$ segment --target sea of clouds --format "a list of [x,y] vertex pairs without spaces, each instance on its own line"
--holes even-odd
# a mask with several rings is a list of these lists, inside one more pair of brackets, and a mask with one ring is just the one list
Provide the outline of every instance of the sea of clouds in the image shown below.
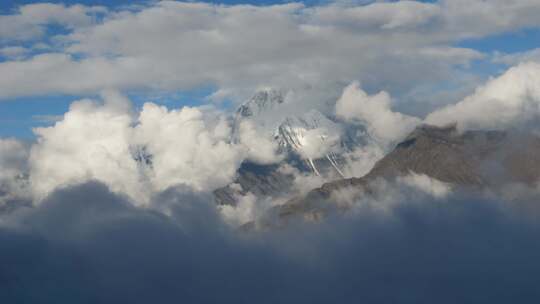
[[[300,114],[318,106],[343,129],[362,126],[365,144],[345,153],[350,160],[345,176],[362,176],[397,143],[422,123],[443,126],[456,123],[458,130],[519,130],[538,134],[540,111],[540,67],[537,49],[518,54],[494,54],[493,60],[513,66],[482,84],[455,68],[487,56],[471,49],[455,47],[456,42],[538,25],[538,1],[444,1],[433,3],[409,1],[383,2],[357,6],[342,2],[310,7],[297,3],[270,6],[220,5],[168,1],[114,10],[96,6],[43,4],[22,6],[12,15],[0,15],[0,41],[9,46],[0,49],[0,98],[55,94],[100,95],[72,102],[68,111],[49,126],[34,129],[35,141],[0,138],[0,303],[359,303],[537,303],[540,295],[536,280],[540,271],[539,193],[535,186],[513,185],[472,193],[415,173],[392,181],[375,181],[378,195],[346,201],[346,213],[338,204],[323,221],[290,221],[287,225],[259,231],[240,228],[286,200],[268,201],[247,193],[236,206],[216,206],[211,191],[233,182],[242,163],[280,164],[284,157],[270,135],[261,133],[249,118],[238,127],[233,141],[234,118],[217,103],[175,109],[149,101],[139,109],[122,93],[131,89],[183,90],[210,83],[219,88],[209,99],[244,98],[263,83],[292,90],[285,107]],[[426,107],[425,114],[404,113],[401,98],[437,98],[432,91],[405,96],[413,86],[456,78],[477,89],[466,97],[451,95]],[[326,181],[283,164],[280,170],[292,174],[294,194],[303,194]],[[305,157],[329,151],[328,142],[313,140]],[[47,41],[47,26],[52,23],[68,31]],[[397,98],[387,90],[372,90],[387,87],[401,94]],[[313,130],[314,138],[329,130]]]
[[[337,211],[321,222],[292,222],[280,229],[264,231],[238,231],[238,224],[254,219],[260,206],[253,202],[221,210],[214,205],[210,191],[231,182],[239,166],[255,150],[267,146],[231,142],[229,121],[224,113],[208,107],[170,109],[149,102],[136,111],[127,99],[116,92],[104,92],[101,100],[83,100],[75,102],[61,120],[50,127],[36,129],[36,142],[25,143],[12,139],[1,139],[0,158],[3,208],[0,217],[0,297],[11,302],[89,303],[127,301],[137,303],[182,301],[195,302],[326,303],[330,301],[383,301],[456,303],[519,301],[526,304],[539,296],[534,279],[540,268],[537,257],[540,252],[537,195],[536,189],[509,187],[498,193],[462,193],[445,184],[422,175],[413,175],[379,185],[381,195],[352,202],[345,214]],[[538,83],[530,79],[540,74],[539,64],[530,63],[517,66],[481,87],[473,95],[427,116],[428,122],[457,122],[462,130],[470,127],[501,128],[531,126],[540,113]],[[390,96],[384,92],[369,96],[355,83],[346,88],[336,104],[336,113],[346,121],[364,124],[380,147],[400,139],[423,120],[392,111]],[[461,108],[475,109],[487,102],[504,107],[505,111],[470,111],[461,116]],[[508,77],[513,81],[512,90],[505,88]]]

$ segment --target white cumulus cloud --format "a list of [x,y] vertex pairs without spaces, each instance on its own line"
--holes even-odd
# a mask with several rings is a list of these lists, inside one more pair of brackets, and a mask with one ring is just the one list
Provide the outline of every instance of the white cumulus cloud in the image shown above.
[[89,100],[84,100],[73,103],[63,119],[53,126],[46,128],[39,128],[35,130],[38,140],[32,148],[30,160],[31,172],[31,182],[34,193],[37,197],[42,198],[58,187],[95,179],[106,183],[113,191],[132,194],[136,196],[142,196],[137,164],[130,154],[130,141],[133,131],[131,127],[133,118],[122,98],[116,100],[112,94],[106,94],[104,104]]
[[359,87],[359,83],[355,82],[344,89],[343,93],[336,105],[336,114],[346,120],[351,121],[357,121],[366,126],[368,133],[377,140],[383,143],[390,143],[399,140],[409,133],[420,123],[420,119],[403,114],[398,112],[394,112],[391,108],[392,99],[387,92],[382,91],[374,95],[369,95]]
[[242,148],[229,143],[230,132],[227,123],[223,120],[214,125],[205,120],[204,114],[200,109],[187,107],[177,110],[170,111],[165,107],[147,103],[143,107],[138,120],[138,125],[134,128],[135,143],[146,148],[148,153],[152,155],[151,162],[150,180],[156,191],[164,190],[170,187],[181,184],[189,186],[199,191],[208,191],[225,185],[232,180],[243,158]]
[[457,123],[459,129],[504,129],[512,127],[517,127],[532,122],[540,117],[540,63],[528,62],[512,67],[499,77],[492,79],[485,84],[477,88],[473,94],[455,104],[449,105],[430,114],[426,117],[426,122],[431,124],[442,125]]

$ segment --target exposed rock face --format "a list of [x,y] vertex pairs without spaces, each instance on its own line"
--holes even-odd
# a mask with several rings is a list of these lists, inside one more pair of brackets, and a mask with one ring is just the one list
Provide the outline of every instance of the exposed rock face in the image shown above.
[[402,142],[390,153],[378,162],[366,178],[370,179],[376,177],[393,177],[413,172],[426,175],[447,183],[466,186],[496,186],[501,183],[516,182],[531,184],[537,181],[540,176],[540,138],[530,134],[522,134],[500,131],[468,131],[462,134],[457,133],[455,127],[440,128],[429,126],[423,126],[418,128]]
[[482,188],[487,187],[496,187],[505,183],[517,182],[533,185],[540,180],[540,138],[530,134],[517,134],[500,131],[469,131],[462,134],[458,133],[455,127],[442,128],[430,126],[421,126],[414,131],[391,152],[381,159],[367,175],[359,178],[343,179],[325,184],[319,188],[310,191],[306,196],[295,198],[278,207],[274,210],[280,218],[296,215],[322,216],[328,206],[328,201],[332,195],[347,188],[355,189],[364,194],[370,194],[373,190],[369,184],[379,178],[392,179],[412,173],[423,174],[443,182],[464,187]]
[[[262,136],[266,136],[277,144],[278,152],[286,157],[282,163],[289,165],[303,173],[322,176],[329,180],[344,178],[343,170],[347,161],[342,153],[352,151],[357,146],[365,144],[366,139],[359,136],[360,128],[351,131],[343,130],[333,118],[327,116],[316,110],[291,115],[284,107],[286,94],[282,91],[273,89],[266,89],[258,92],[238,108],[233,125],[232,142],[241,142],[240,125],[244,120],[249,120]],[[257,165],[250,163],[244,163],[238,171],[236,180],[231,184],[213,191],[217,204],[233,205],[237,204],[237,198],[249,192],[260,198],[270,197],[275,198],[294,194],[290,193],[293,176],[282,172],[278,170],[279,165]]]
[[466,185],[480,185],[486,183],[481,173],[477,167],[478,163],[490,153],[495,151],[505,139],[505,134],[498,132],[470,132],[463,135],[457,134],[455,128],[439,128],[427,126],[418,128],[402,142],[398,144],[392,152],[378,162],[366,178],[383,177],[393,177],[413,172],[426,175],[444,182]]
[[239,196],[245,195],[249,192],[258,197],[272,197],[277,198],[289,192],[292,183],[293,177],[280,171],[278,165],[259,165],[248,163],[244,163],[238,171],[238,176],[234,184],[215,190],[214,195],[217,205],[235,205]]

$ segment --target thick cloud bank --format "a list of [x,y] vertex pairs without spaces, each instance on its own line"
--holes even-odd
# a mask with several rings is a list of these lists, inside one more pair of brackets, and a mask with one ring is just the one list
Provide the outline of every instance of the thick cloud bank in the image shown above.
[[[231,118],[210,106],[171,109],[148,102],[140,109],[134,109],[127,98],[115,91],[103,91],[100,100],[81,100],[73,103],[69,111],[52,126],[36,129],[37,141],[31,145],[10,139],[0,140],[0,301],[8,303],[154,303],[182,302],[193,303],[322,303],[337,302],[388,303],[536,303],[540,297],[535,278],[540,274],[540,224],[539,193],[535,185],[507,185],[491,192],[472,192],[414,173],[388,181],[374,181],[372,195],[362,197],[349,188],[321,203],[328,216],[321,221],[291,218],[285,226],[267,210],[282,201],[259,201],[251,192],[240,198],[237,206],[215,207],[211,191],[232,181],[241,163],[246,160],[269,164],[281,160],[274,143],[263,137],[250,123],[240,126],[238,143],[232,140]],[[472,95],[453,105],[430,114],[425,121],[440,124],[457,122],[461,128],[512,128],[536,124],[538,98],[535,84],[538,74],[538,64],[527,63],[515,67],[481,87]],[[354,83],[345,88],[335,107],[336,122],[357,131],[354,136],[366,136],[366,144],[348,153],[357,160],[349,171],[363,175],[391,144],[405,137],[422,120],[392,110],[392,98],[385,92],[369,95]],[[293,184],[302,194],[324,181],[320,176],[305,176],[285,164],[281,169],[295,175]],[[237,227],[264,214],[282,228],[259,231]],[[499,111],[484,111],[489,105]]]
[[379,303],[384,302],[415,303],[535,303],[540,295],[535,278],[540,274],[540,227],[536,218],[539,211],[535,202],[519,201],[508,204],[478,196],[432,195],[409,190],[385,201],[389,206],[383,213],[376,206],[377,202],[359,204],[356,211],[344,217],[331,217],[319,224],[298,223],[281,230],[253,234],[231,231],[221,221],[215,210],[203,197],[172,189],[158,197],[169,216],[150,210],[138,209],[100,184],[90,183],[55,192],[37,208],[23,210],[1,218],[0,239],[0,298],[7,303],[110,303],[119,302],[142,303],[156,302],[213,303],[314,303],[347,302]]
[[[540,27],[540,1],[534,0],[358,1],[323,2],[310,6],[299,3],[272,5],[224,5],[198,2],[150,1],[137,5],[110,7],[41,3],[18,6],[0,15],[0,100],[31,96],[68,95],[100,97],[76,101],[62,117],[36,117],[50,121],[47,127],[36,128],[34,143],[0,138],[0,303],[333,303],[538,303],[540,298],[540,216],[538,184],[503,184],[497,189],[463,189],[414,172],[388,180],[376,179],[363,190],[339,187],[328,199],[309,201],[316,208],[311,215],[300,207],[285,215],[275,206],[289,202],[290,196],[260,198],[234,182],[243,163],[256,167],[246,183],[258,181],[256,173],[272,174],[268,181],[289,184],[292,193],[304,194],[324,183],[327,177],[317,171],[314,161],[326,158],[341,176],[364,176],[378,160],[420,124],[457,125],[460,130],[495,129],[540,132],[540,69],[538,49],[514,54],[491,54],[493,62],[515,66],[477,88],[473,93],[463,93],[476,86],[481,73],[469,64],[490,56],[465,46],[467,42]],[[166,95],[203,88],[215,104],[173,109],[150,101],[137,109],[122,92]],[[229,184],[238,204],[216,206],[212,191]],[[269,88],[235,116],[223,109],[263,88]],[[426,94],[431,100],[445,94],[451,97],[426,103],[425,109],[401,113],[396,109],[413,99],[417,108]],[[293,165],[310,160],[314,174]],[[490,164],[490,174],[498,175],[498,164]],[[348,163],[340,170],[337,160]]]
[[[86,99],[74,102],[66,113],[50,126],[34,129],[37,140],[31,147],[27,164],[27,152],[18,155],[19,162],[10,165],[18,165],[29,177],[29,187],[34,198],[39,202],[56,189],[93,180],[106,184],[115,193],[126,195],[136,204],[147,204],[153,194],[180,185],[189,187],[195,191],[208,192],[233,182],[239,167],[245,161],[266,165],[279,163],[287,156],[282,149],[288,144],[293,145],[301,159],[312,159],[323,158],[332,153],[343,153],[348,160],[343,172],[352,176],[364,175],[390,146],[404,137],[420,123],[420,119],[392,111],[390,96],[384,92],[370,97],[354,83],[345,88],[342,96],[335,105],[335,111],[341,120],[332,121],[320,112],[309,109],[310,103],[290,103],[288,107],[296,107],[301,116],[288,116],[282,121],[283,112],[270,113],[269,121],[273,121],[276,129],[261,126],[256,120],[250,118],[233,122],[231,116],[210,106],[188,107],[172,109],[149,102],[140,109],[135,109],[127,98],[116,91],[104,91],[98,100]],[[348,134],[353,142],[366,141],[348,152],[340,143],[344,140],[344,129],[365,127],[365,131]],[[280,140],[275,140],[279,130]],[[302,178],[297,171],[296,176]]]
[[106,7],[43,3],[23,5],[0,17],[0,54],[7,60],[0,62],[0,98],[49,94],[81,94],[96,93],[104,89],[138,90],[143,89],[175,91],[209,86],[217,88],[214,97],[244,97],[259,86],[270,86],[298,88],[311,87],[319,99],[328,94],[337,96],[344,85],[358,79],[371,88],[391,88],[399,92],[411,93],[420,82],[432,87],[441,82],[456,83],[455,75],[471,74],[461,68],[487,55],[473,49],[455,46],[465,39],[480,38],[539,26],[540,5],[537,0],[506,1],[456,0],[433,1],[332,1],[308,6],[301,3],[288,3],[277,5],[224,5],[199,2],[153,1],[137,6]]
[[[30,146],[14,140],[2,140],[0,148],[0,179],[4,193],[32,195],[37,202],[58,188],[94,180],[104,183],[115,193],[126,195],[136,204],[146,204],[154,194],[179,185],[186,186],[198,192],[208,192],[233,182],[238,169],[244,160],[261,164],[277,164],[285,158],[271,132],[257,125],[255,120],[247,119],[235,125],[230,115],[209,106],[191,107],[171,109],[149,102],[140,109],[133,109],[129,100],[116,91],[102,91],[100,100],[82,100],[73,103],[68,112],[50,127],[36,129],[37,141]],[[287,102],[285,108],[294,107],[303,116],[286,118],[281,131],[300,132],[299,154],[303,158],[317,158],[329,153],[342,153],[349,161],[342,171],[348,176],[360,176],[368,172],[378,159],[423,121],[419,118],[392,110],[394,99],[385,91],[370,95],[361,89],[358,83],[354,82],[343,89],[342,95],[333,105],[337,120],[331,121],[317,111],[311,111],[307,102]],[[437,125],[456,123],[460,129],[506,129],[527,127],[534,131],[540,115],[540,92],[538,88],[540,69],[538,64],[530,62],[516,66],[478,88],[475,93],[456,103],[435,111],[427,116],[424,122]],[[347,152],[339,144],[346,136],[364,141]],[[300,123],[305,120],[315,122],[318,127],[311,130]],[[279,123],[281,116],[267,118]]]

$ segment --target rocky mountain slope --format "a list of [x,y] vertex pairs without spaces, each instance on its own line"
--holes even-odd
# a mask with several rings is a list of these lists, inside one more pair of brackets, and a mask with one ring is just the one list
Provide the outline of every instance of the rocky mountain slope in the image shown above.
[[491,131],[468,131],[460,134],[454,126],[442,128],[424,125],[419,127],[376,164],[372,170],[363,177],[343,179],[327,183],[303,196],[295,198],[280,206],[276,207],[273,211],[280,219],[299,215],[311,217],[323,216],[332,196],[340,191],[351,189],[355,191],[360,195],[369,195],[374,193],[370,184],[380,178],[391,180],[411,173],[422,174],[446,183],[467,188],[493,188],[510,183],[520,183],[533,186],[540,180],[540,138],[536,135],[517,132]]
[[[370,172],[361,177],[345,178],[342,170],[347,161],[342,154],[333,151],[349,151],[365,143],[366,139],[355,135],[348,130],[343,130],[332,118],[314,110],[294,116],[286,115],[281,119],[276,114],[286,102],[282,92],[273,90],[258,93],[238,109],[234,124],[250,118],[258,123],[258,127],[267,129],[267,133],[279,145],[280,151],[287,156],[283,162],[303,172],[316,175],[323,174],[330,177],[328,182],[304,195],[292,199],[273,210],[280,217],[308,213],[318,213],[326,207],[325,202],[335,193],[345,189],[353,189],[366,193],[372,191],[370,184],[380,178],[390,180],[413,173],[424,175],[442,182],[457,186],[473,188],[497,187],[507,183],[520,183],[532,185],[540,179],[540,140],[538,136],[521,131],[473,131],[459,132],[455,126],[439,127],[424,125],[418,127],[385,156],[377,162]],[[283,198],[291,195],[291,185],[294,177],[280,170],[279,164],[271,165],[260,165],[244,163],[238,172],[238,176],[234,183],[215,191],[215,197],[218,204],[235,205],[238,197],[250,192],[258,197]],[[318,150],[312,151],[312,147],[321,147],[320,142],[332,142],[327,147],[336,147],[337,149]]]

